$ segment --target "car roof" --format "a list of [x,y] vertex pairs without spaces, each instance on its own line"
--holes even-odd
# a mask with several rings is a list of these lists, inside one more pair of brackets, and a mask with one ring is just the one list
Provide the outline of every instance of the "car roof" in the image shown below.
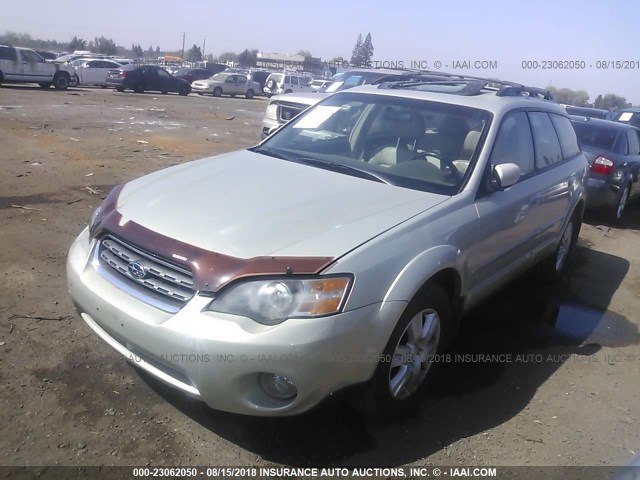
[[565,109],[553,101],[540,99],[534,96],[510,95],[499,96],[497,90],[483,90],[473,95],[464,95],[456,93],[428,91],[411,88],[380,88],[384,85],[363,85],[335,93],[335,95],[354,93],[362,93],[374,95],[382,95],[459,105],[484,110],[501,115],[516,108],[538,109],[559,114],[563,116],[567,116]]

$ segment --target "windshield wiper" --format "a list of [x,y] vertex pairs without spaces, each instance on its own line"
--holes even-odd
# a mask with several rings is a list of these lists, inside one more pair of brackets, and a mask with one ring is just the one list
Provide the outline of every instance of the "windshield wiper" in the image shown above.
[[355,174],[361,178],[367,178],[382,183],[390,185],[395,185],[386,176],[356,167],[348,165],[312,158],[300,157],[295,160],[308,164],[335,171],[345,171]]
[[356,167],[348,165],[340,164],[335,162],[322,160],[316,158],[293,156],[286,155],[274,149],[266,147],[254,147],[247,149],[250,151],[285,160],[307,164],[330,170],[349,172],[348,174],[390,185],[395,185],[395,183],[391,182],[386,176]]
[[247,149],[253,152],[262,154],[276,158],[284,160],[292,160],[291,158],[271,148],[263,147],[252,147]]

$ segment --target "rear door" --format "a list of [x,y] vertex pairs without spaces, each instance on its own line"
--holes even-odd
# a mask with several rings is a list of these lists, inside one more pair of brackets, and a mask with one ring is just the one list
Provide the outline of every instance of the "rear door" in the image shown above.
[[628,129],[627,134],[628,146],[629,154],[627,162],[627,166],[632,176],[633,181],[631,193],[634,197],[640,196],[640,181],[639,183],[640,175],[640,132],[636,129]]
[[509,112],[502,120],[491,154],[488,176],[496,165],[515,162],[520,168],[522,173],[518,183],[502,191],[481,193],[476,203],[478,215],[476,237],[480,240],[473,245],[469,252],[469,282],[470,292],[473,296],[493,287],[502,279],[508,278],[508,274],[522,269],[528,262],[532,252],[538,245],[538,231],[541,220],[535,215],[541,201],[541,187],[535,171],[535,159],[533,138],[526,111]]
[[21,67],[19,67],[17,52],[14,47],[0,46],[0,66],[3,70],[3,75],[6,80],[19,80],[21,73]]

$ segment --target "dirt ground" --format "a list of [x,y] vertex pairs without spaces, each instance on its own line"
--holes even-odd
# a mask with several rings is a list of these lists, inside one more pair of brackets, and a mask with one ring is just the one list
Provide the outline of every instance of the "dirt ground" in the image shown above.
[[[614,227],[596,215],[588,218],[567,278],[557,285],[545,285],[531,273],[469,315],[451,361],[444,365],[430,395],[414,415],[402,422],[383,425],[369,421],[339,398],[308,414],[286,419],[251,418],[214,411],[167,388],[135,369],[96,336],[75,314],[66,288],[65,261],[68,248],[110,187],[160,168],[256,144],[266,100],[124,93],[100,89],[41,90],[37,87],[1,87],[0,93],[0,465],[262,465],[273,464],[330,466],[469,465],[623,465],[640,447],[640,355],[638,326],[640,322],[640,205],[632,205],[622,226]],[[482,355],[503,354],[503,361],[488,361]]]

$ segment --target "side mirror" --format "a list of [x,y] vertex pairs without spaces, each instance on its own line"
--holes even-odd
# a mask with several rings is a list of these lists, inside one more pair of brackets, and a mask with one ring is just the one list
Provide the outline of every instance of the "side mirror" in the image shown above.
[[501,191],[515,184],[519,179],[521,175],[521,170],[519,166],[513,163],[497,164],[493,169],[490,181],[490,186],[492,191]]

